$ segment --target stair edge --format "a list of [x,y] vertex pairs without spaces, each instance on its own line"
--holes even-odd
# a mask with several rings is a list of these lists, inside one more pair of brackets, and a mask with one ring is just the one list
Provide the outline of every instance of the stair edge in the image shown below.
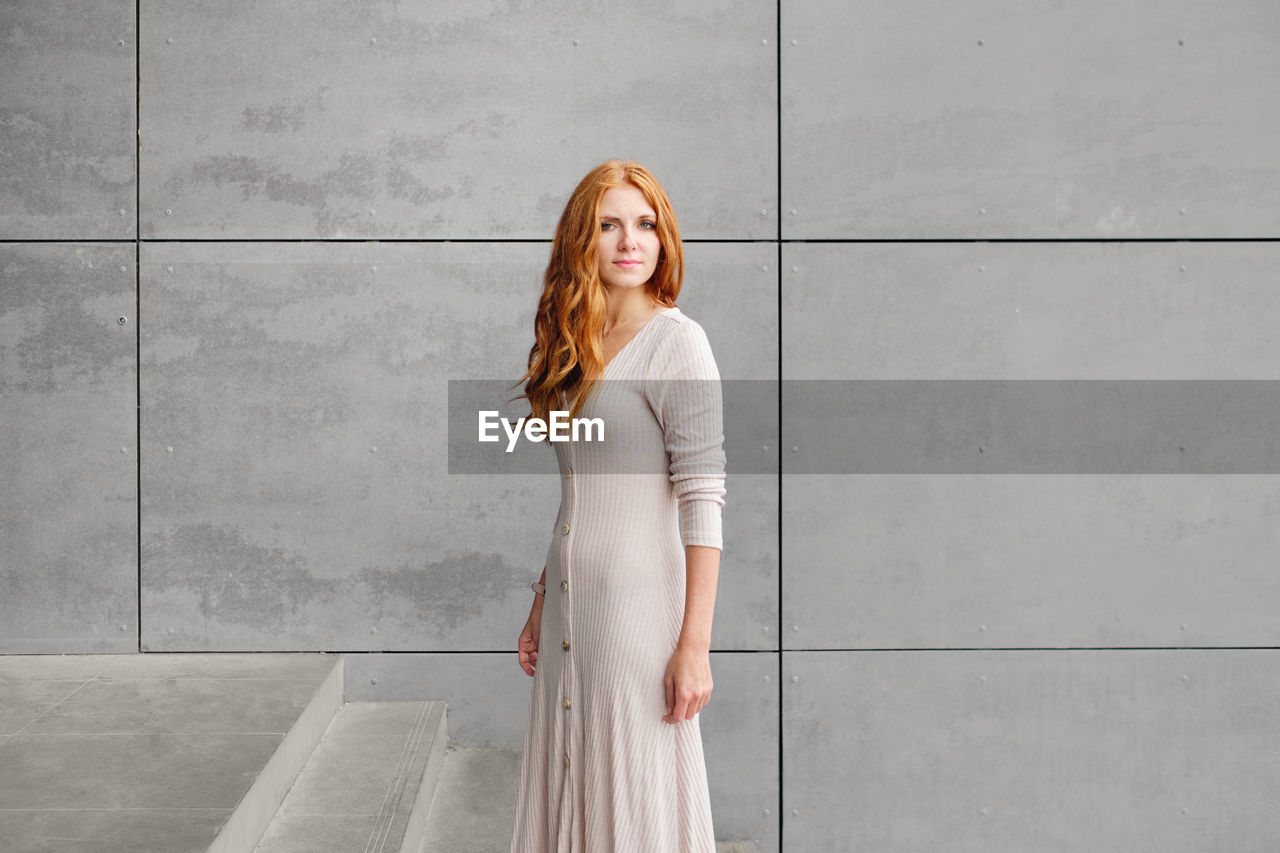
[[338,655],[333,666],[246,792],[241,798],[209,847],[206,853],[252,853],[340,707],[344,702],[344,656]]

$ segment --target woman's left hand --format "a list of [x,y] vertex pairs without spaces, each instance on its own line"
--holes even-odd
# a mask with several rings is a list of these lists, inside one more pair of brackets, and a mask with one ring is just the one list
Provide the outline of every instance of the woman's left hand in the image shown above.
[[677,646],[668,664],[664,680],[668,713],[663,718],[664,722],[673,724],[691,719],[708,703],[713,687],[709,658],[709,652],[692,650]]

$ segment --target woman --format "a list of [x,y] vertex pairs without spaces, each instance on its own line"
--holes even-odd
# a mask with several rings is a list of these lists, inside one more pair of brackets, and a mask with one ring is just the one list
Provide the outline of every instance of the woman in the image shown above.
[[570,197],[557,227],[537,314],[525,390],[533,415],[545,419],[552,408],[604,420],[604,442],[556,442],[562,500],[527,622],[518,639],[518,661],[532,681],[512,852],[575,851],[594,853],[714,853],[715,844],[698,716],[713,688],[708,652],[720,556],[725,477],[719,373],[704,330],[674,305],[683,281],[683,254],[676,219],[668,198],[653,175],[637,163],[609,160],[587,174]]

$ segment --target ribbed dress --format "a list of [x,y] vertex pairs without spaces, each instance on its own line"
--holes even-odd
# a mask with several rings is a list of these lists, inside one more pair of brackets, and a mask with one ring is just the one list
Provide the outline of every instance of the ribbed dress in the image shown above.
[[562,497],[546,558],[546,591],[527,721],[511,853],[714,853],[715,845],[699,718],[667,724],[664,676],[683,623],[686,581],[683,545],[722,547],[721,525],[725,491],[722,400],[717,367],[704,329],[675,307],[655,315],[610,361],[580,416],[603,418],[606,442],[555,442]]

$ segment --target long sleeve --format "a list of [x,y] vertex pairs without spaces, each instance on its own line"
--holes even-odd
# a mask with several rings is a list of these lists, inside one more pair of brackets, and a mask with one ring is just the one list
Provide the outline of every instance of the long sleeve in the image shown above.
[[665,445],[669,458],[669,477],[677,495],[683,544],[723,548],[722,523],[725,489],[725,466],[722,392],[719,373],[707,336],[700,325],[686,317],[672,328],[658,344],[646,373],[646,395],[663,431]]

